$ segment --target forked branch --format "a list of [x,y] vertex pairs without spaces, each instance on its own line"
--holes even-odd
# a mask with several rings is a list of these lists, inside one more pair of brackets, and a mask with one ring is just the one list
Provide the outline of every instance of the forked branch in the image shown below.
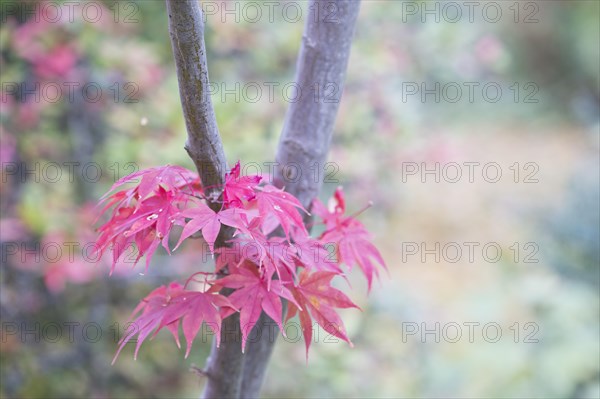
[[[303,38],[296,67],[296,84],[300,89],[298,101],[291,104],[286,116],[276,158],[279,165],[274,182],[297,197],[307,209],[318,194],[323,181],[314,179],[314,167],[323,168],[329,148],[334,124],[343,88],[352,39],[360,4],[359,0],[311,0]],[[197,0],[166,0],[169,17],[169,29],[177,71],[181,99],[188,135],[186,149],[197,167],[203,186],[215,197],[220,196],[216,188],[223,185],[226,161],[209,92],[209,82],[204,39],[204,26],[201,9]],[[208,398],[224,397],[231,398],[258,398],[266,368],[276,340],[268,333],[259,334],[260,340],[248,343],[246,354],[240,352],[239,315],[235,314],[223,321],[220,349],[213,346],[204,374],[208,377],[203,397]],[[272,320],[263,313],[256,326],[263,332],[271,331]],[[286,164],[299,168],[300,176],[283,176]],[[216,209],[219,204],[215,202],[211,205]],[[315,98],[314,89],[320,94]]]

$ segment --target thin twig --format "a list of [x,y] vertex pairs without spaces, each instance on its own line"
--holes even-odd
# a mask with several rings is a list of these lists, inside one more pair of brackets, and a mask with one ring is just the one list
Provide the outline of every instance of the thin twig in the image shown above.
[[197,367],[195,364],[192,364],[189,370],[199,376],[206,378],[210,378],[210,373],[206,370],[202,368]]

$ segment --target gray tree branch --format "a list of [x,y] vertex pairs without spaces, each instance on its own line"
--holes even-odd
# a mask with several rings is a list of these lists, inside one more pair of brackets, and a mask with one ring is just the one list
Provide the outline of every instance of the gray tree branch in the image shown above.
[[[206,192],[217,197],[216,189],[223,185],[226,168],[226,161],[209,91],[209,80],[204,39],[204,26],[202,12],[197,0],[166,0],[169,23],[169,30],[173,52],[176,64],[180,95],[188,136],[185,148],[194,162]],[[213,203],[213,207],[217,209],[217,204]]]
[[[224,182],[224,174],[226,170],[226,161],[209,92],[209,81],[204,40],[204,27],[202,12],[197,0],[166,0],[169,23],[169,29],[172,47],[176,65],[180,95],[188,136],[185,147],[197,169],[206,194],[215,201],[208,204],[216,211],[221,207],[216,199],[220,197],[220,188]],[[241,379],[244,362],[240,347],[239,315],[235,314],[222,321],[221,346],[217,349],[214,342],[206,368],[207,380],[203,396],[207,398],[240,398]],[[216,247],[222,247],[231,236],[231,230],[223,228],[215,244]]]
[[[360,0],[339,1],[323,0],[312,0],[309,4],[309,12],[307,16],[303,38],[296,66],[295,82],[300,89],[298,101],[291,104],[287,113],[277,152],[276,160],[278,165],[274,179],[275,184],[296,196],[307,210],[322,187],[322,178],[315,179],[314,165],[322,171],[328,153],[335,121],[343,89],[352,40],[360,5]],[[272,337],[266,333],[274,322],[263,312],[255,328],[260,330],[260,339],[248,347],[241,389],[245,397],[258,397],[265,373],[275,342],[276,335]],[[301,176],[284,176],[284,170],[295,170],[295,168],[283,168],[288,164],[300,169]],[[319,97],[315,98],[315,88],[318,88]]]
[[[291,104],[286,115],[276,157],[279,167],[275,182],[297,197],[307,209],[318,194],[322,185],[322,178],[315,179],[314,165],[322,172],[329,149],[335,120],[344,86],[345,76],[355,27],[361,1],[351,0],[312,0],[309,9],[320,9],[317,19],[310,12],[306,21],[305,31],[296,67],[295,83],[302,89],[302,94],[298,101]],[[299,166],[301,174],[299,177],[282,175],[286,165]],[[318,90],[318,99],[313,95]],[[293,171],[294,167],[286,170]]]

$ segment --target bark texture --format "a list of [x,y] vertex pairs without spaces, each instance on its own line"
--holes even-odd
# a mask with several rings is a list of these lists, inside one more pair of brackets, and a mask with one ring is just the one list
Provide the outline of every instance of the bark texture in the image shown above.
[[[322,183],[322,172],[329,148],[334,123],[342,93],[352,39],[360,4],[359,0],[310,0],[305,29],[297,63],[295,82],[300,89],[298,101],[291,103],[287,113],[276,157],[279,166],[276,171],[274,183],[296,196],[307,209],[320,190]],[[204,40],[204,21],[198,0],[166,0],[169,20],[169,29],[176,66],[181,100],[188,136],[185,148],[195,164],[204,187],[212,200],[211,207],[217,211],[220,206],[218,200],[227,165],[209,92],[209,81]],[[204,370],[207,380],[203,394],[203,398],[255,398],[259,396],[266,369],[277,335],[274,322],[263,313],[250,336],[255,338],[247,343],[246,354],[241,354],[241,337],[238,314],[223,320],[220,349],[214,345]],[[230,230],[223,229],[215,245],[221,247],[230,236]],[[300,171],[300,176],[284,176],[283,171]],[[314,167],[321,171],[319,178],[315,179]],[[291,164],[293,168],[283,168]]]
[[[333,128],[343,91],[346,71],[355,27],[361,1],[350,0],[344,1],[310,1],[309,10],[320,10],[308,14],[296,68],[295,82],[302,90],[302,94],[298,101],[291,104],[286,116],[278,148],[276,159],[280,167],[276,176],[276,183],[297,197],[307,209],[319,192],[323,182],[323,169],[329,149]],[[296,166],[300,168],[301,176],[283,176],[285,165],[294,165],[285,171],[294,171]],[[320,171],[319,179],[315,179],[315,166]]]
[[[223,183],[226,170],[226,161],[209,91],[209,80],[204,37],[204,23],[201,9],[197,0],[166,0],[169,23],[169,30],[174,58],[176,63],[179,89],[188,136],[185,148],[195,165],[198,171],[205,190],[217,197],[217,190]],[[219,204],[214,204],[215,209]]]
[[[278,165],[274,178],[274,183],[297,197],[305,208],[309,210],[313,199],[318,196],[323,180],[323,170],[329,149],[335,121],[343,89],[352,40],[361,1],[356,0],[342,1],[319,0],[310,2],[301,46],[296,66],[295,82],[300,89],[299,100],[290,104],[286,116],[277,151],[276,160]],[[274,322],[263,313],[256,327],[264,331],[248,350],[246,365],[242,382],[242,392],[252,394],[247,397],[258,397],[272,350],[276,341],[264,332],[269,331],[269,325]],[[300,175],[284,176],[287,171],[300,172]],[[305,223],[310,223],[310,217],[305,217]],[[320,172],[315,180],[315,169]]]
[[[209,80],[204,39],[204,23],[201,9],[197,0],[166,0],[169,23],[169,30],[176,67],[181,101],[188,135],[185,148],[197,168],[205,193],[215,201],[208,204],[217,212],[220,208],[218,200],[221,196],[220,188],[223,184],[226,170],[226,161],[209,92]],[[220,349],[214,341],[211,353],[204,370],[207,380],[203,396],[207,398],[237,398],[242,397],[240,392],[244,358],[241,352],[239,318],[239,314],[223,319]],[[222,247],[231,236],[231,229],[222,229],[214,247]]]

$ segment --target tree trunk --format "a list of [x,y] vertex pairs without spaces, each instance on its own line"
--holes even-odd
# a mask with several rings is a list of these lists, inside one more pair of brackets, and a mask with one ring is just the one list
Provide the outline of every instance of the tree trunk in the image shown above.
[[[307,209],[321,188],[322,178],[314,179],[314,165],[322,171],[326,159],[343,86],[353,33],[361,1],[310,0],[305,30],[296,67],[296,82],[302,94],[297,102],[291,104],[286,116],[276,158],[278,165],[274,179],[275,184],[296,196]],[[169,30],[177,71],[180,94],[188,136],[185,148],[196,166],[203,185],[213,200],[211,207],[218,210],[219,187],[223,184],[226,162],[209,92],[209,82],[204,39],[204,26],[201,9],[197,0],[166,0],[169,19]],[[275,343],[277,334],[273,320],[263,313],[250,336],[256,339],[248,341],[245,355],[241,351],[241,337],[238,313],[223,320],[220,349],[213,345],[204,373],[207,377],[203,398],[254,398],[259,396],[267,365]],[[289,176],[283,176],[283,165],[293,165],[300,169],[301,176],[291,181]],[[222,246],[230,236],[230,230],[223,228],[215,246]],[[318,88],[318,99],[312,94]]]

